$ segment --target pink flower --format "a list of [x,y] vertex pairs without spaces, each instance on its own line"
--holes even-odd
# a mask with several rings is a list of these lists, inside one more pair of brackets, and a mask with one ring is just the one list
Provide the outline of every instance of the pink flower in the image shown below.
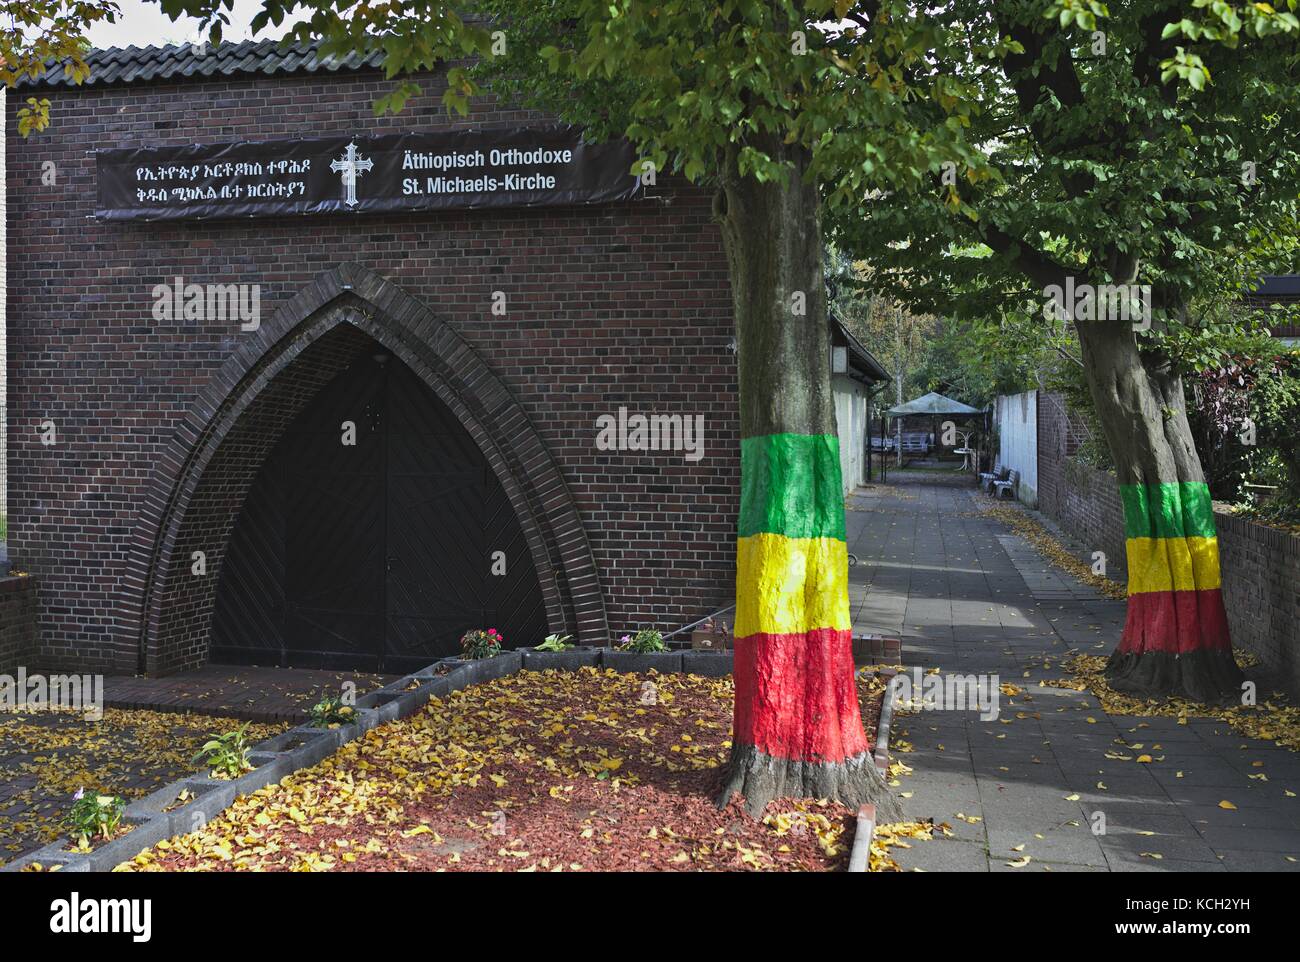
[[495,628],[492,628],[488,629],[488,634],[491,635],[496,635],[497,633],[496,629]]

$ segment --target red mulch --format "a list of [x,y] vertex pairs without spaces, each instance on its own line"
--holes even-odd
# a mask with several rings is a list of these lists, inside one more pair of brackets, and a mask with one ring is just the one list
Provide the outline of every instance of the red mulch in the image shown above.
[[[832,871],[844,868],[853,833],[852,813],[842,805],[784,798],[770,804],[763,819],[750,819],[735,802],[720,811],[714,804],[729,747],[731,680],[690,676],[624,675],[587,669],[577,673],[522,673],[433,700],[426,711],[379,729],[316,766],[239,802],[199,833],[157,846],[121,868],[140,870],[341,870],[492,871],[749,870]],[[864,718],[871,732],[875,727],[883,684],[860,682]]]

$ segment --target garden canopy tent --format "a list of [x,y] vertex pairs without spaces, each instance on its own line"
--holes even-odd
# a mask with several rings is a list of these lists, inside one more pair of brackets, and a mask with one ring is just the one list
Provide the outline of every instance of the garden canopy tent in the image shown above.
[[888,410],[888,415],[897,417],[937,415],[981,415],[983,411],[934,392],[931,392]]

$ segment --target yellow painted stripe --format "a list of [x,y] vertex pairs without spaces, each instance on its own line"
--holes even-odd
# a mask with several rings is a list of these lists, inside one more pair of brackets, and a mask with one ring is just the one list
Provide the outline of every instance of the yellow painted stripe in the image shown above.
[[1129,594],[1209,589],[1221,588],[1221,580],[1217,537],[1190,537],[1186,538],[1129,538],[1126,543],[1129,581]]
[[816,628],[851,629],[847,590],[847,545],[843,540],[832,538],[789,538],[778,534],[760,533],[738,539],[737,576],[737,611],[734,633],[737,638],[759,633],[781,634],[800,633]]

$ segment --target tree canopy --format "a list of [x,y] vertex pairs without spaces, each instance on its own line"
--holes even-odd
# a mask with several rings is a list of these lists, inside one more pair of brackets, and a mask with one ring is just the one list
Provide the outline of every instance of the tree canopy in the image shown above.
[[[1079,0],[956,0],[931,11],[943,29],[965,33],[969,46],[952,57],[936,50],[929,67],[977,90],[966,135],[980,153],[981,163],[940,170],[927,189],[910,193],[881,191],[854,217],[836,219],[837,237],[883,279],[907,276],[894,290],[923,309],[945,314],[995,316],[1011,302],[1032,310],[1043,308],[1043,289],[1071,275],[1090,283],[1137,280],[1154,288],[1155,339],[1170,322],[1185,321],[1199,296],[1224,290],[1238,295],[1264,273],[1292,266],[1300,180],[1300,98],[1296,16],[1263,4],[1179,0],[1103,3]],[[995,63],[980,55],[996,36],[1013,42]]]

